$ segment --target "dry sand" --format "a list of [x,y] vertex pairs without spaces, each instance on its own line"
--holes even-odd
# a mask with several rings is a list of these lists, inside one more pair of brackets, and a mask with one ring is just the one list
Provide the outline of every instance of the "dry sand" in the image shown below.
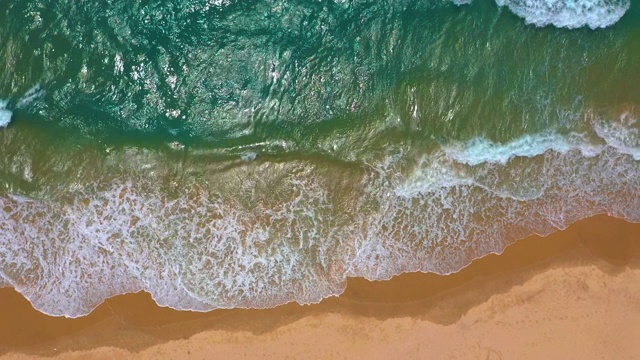
[[491,255],[479,260],[458,273],[446,276],[427,274],[405,274],[386,282],[370,282],[360,279],[350,279],[346,292],[341,297],[328,299],[317,305],[303,306],[291,304],[268,310],[233,310],[202,313],[180,312],[157,307],[148,294],[130,294],[109,299],[89,316],[81,319],[49,318],[32,309],[29,303],[12,289],[0,289],[0,358],[131,358],[154,359],[172,358],[209,359],[215,358],[368,359],[640,359],[640,224],[631,224],[605,216],[598,216],[572,225],[569,229],[546,238],[530,237],[511,246],[501,255]]

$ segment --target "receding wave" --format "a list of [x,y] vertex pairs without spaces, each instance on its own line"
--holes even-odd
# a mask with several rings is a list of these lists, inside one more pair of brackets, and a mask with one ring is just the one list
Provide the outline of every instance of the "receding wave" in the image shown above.
[[[189,178],[158,175],[152,160],[125,176],[102,177],[89,184],[71,184],[39,200],[4,193],[0,198],[0,285],[10,284],[27,297],[37,309],[47,314],[74,317],[85,315],[105,299],[117,294],[147,290],[161,306],[202,311],[220,308],[266,308],[289,302],[314,303],[343,291],[348,276],[384,280],[402,272],[419,271],[447,274],[460,270],[476,258],[502,250],[509,244],[531,234],[547,235],[585,217],[603,213],[635,222],[640,221],[640,166],[637,155],[638,135],[635,122],[624,118],[605,129],[596,124],[592,133],[563,135],[545,134],[500,144],[478,139],[465,144],[448,143],[428,153],[419,154],[398,148],[376,161],[349,167],[317,159],[295,159],[280,161],[258,158],[250,162],[239,160],[210,173],[205,169]],[[132,159],[145,156],[129,152],[121,158]]]

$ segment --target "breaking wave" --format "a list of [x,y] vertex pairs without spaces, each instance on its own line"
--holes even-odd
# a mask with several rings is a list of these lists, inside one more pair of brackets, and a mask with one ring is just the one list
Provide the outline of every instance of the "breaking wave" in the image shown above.
[[524,19],[529,24],[533,24],[537,26],[545,26],[552,25],[556,27],[573,28],[588,27],[592,29],[609,27],[619,21],[629,8],[630,4],[630,0],[495,0],[499,6],[506,6],[515,14]]

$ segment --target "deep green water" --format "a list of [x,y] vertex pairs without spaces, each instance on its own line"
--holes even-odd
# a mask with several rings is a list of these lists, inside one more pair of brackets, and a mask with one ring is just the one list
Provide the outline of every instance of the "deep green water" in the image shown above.
[[11,123],[0,134],[0,285],[15,286],[43,313],[82,316],[108,296],[144,289],[152,293],[158,303],[181,309],[206,310],[216,308],[273,306],[290,301],[309,303],[342,292],[347,275],[382,280],[405,271],[455,272],[474,260],[533,233],[546,235],[584,217],[602,213],[640,222],[640,3],[620,1],[476,1],[466,4],[435,0],[373,1],[94,1],[46,0],[6,2],[0,5],[0,93],[12,115]]

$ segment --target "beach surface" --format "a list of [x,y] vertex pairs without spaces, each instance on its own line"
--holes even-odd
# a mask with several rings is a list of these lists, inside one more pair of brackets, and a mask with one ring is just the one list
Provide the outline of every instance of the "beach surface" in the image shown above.
[[267,310],[220,310],[207,313],[181,312],[157,306],[147,293],[129,294],[110,298],[89,316],[75,319],[49,317],[34,310],[22,296],[11,289],[1,289],[0,359],[38,358],[81,359],[133,358],[150,359],[180,358],[191,359],[227,358],[354,359],[517,359],[594,359],[607,358],[628,359],[640,357],[640,344],[637,340],[640,324],[640,224],[632,224],[606,216],[595,216],[545,238],[531,236],[507,248],[503,254],[484,257],[457,273],[443,276],[417,273],[405,274],[388,281],[369,282],[363,279],[350,279],[345,294],[308,306],[290,304]]

